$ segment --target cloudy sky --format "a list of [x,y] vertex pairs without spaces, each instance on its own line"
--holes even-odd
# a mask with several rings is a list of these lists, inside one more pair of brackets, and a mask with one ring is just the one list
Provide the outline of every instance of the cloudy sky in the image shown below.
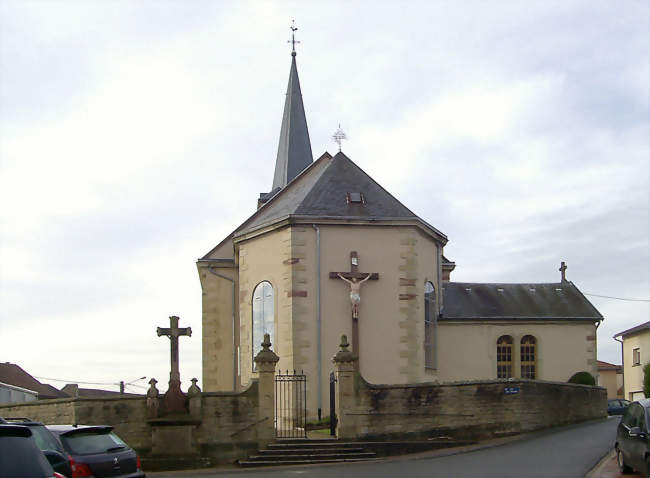
[[458,264],[453,280],[492,282],[558,282],[560,260],[568,261],[567,275],[583,292],[646,302],[588,297],[606,318],[598,331],[599,359],[620,363],[620,349],[612,335],[650,319],[650,131],[649,112],[650,4],[645,1],[598,2],[438,1],[267,2],[263,1],[1,1],[0,10],[0,360],[13,362],[59,388],[65,381],[107,383],[153,376],[166,388],[170,345],[154,331],[175,314],[194,336],[181,339],[181,374],[185,388],[193,375],[201,379],[201,293],[195,262],[254,211],[258,194],[270,190],[290,62],[289,25],[294,17],[299,28],[298,64],[313,152],[336,151],[330,138],[340,122],[349,137],[344,152],[413,211],[450,237],[444,253]]

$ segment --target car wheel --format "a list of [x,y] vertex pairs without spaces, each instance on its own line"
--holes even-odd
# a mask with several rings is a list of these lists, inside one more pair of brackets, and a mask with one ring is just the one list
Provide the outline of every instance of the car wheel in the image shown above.
[[617,446],[616,450],[617,464],[619,469],[622,474],[628,474],[632,472],[633,471],[631,467],[630,467],[625,463],[623,455],[620,449]]

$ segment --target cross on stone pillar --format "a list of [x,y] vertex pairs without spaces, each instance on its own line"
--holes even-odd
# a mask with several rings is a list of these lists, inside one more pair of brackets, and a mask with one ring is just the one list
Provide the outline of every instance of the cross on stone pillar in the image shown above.
[[567,267],[565,262],[563,260],[559,269],[559,270],[561,273],[561,282],[566,282],[566,271]]
[[179,317],[175,316],[170,316],[170,328],[157,327],[157,334],[159,337],[163,335],[169,337],[171,349],[171,369],[170,374],[169,387],[163,398],[163,403],[167,412],[180,412],[185,411],[185,406],[186,402],[185,397],[180,388],[179,355],[178,338],[181,336],[191,336],[191,327],[181,328],[178,327]]
[[359,259],[356,251],[351,251],[350,256],[350,271],[346,272],[329,272],[329,279],[342,279],[350,285],[350,299],[352,307],[352,334],[353,350],[355,354],[359,355],[358,313],[360,300],[360,287],[362,283],[371,280],[379,280],[379,273],[371,273],[359,272],[358,268],[359,264]]

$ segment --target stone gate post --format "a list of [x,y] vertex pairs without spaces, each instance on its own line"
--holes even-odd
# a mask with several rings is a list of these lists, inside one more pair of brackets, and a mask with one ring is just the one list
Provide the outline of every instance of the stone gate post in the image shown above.
[[254,359],[259,377],[258,382],[259,401],[258,402],[258,417],[257,436],[260,449],[275,439],[275,428],[274,424],[275,412],[274,400],[275,388],[274,377],[275,379],[275,368],[279,358],[270,348],[271,344],[269,334],[265,334],[262,344],[262,350],[256,355]]
[[348,350],[349,344],[346,335],[342,335],[341,340],[340,349],[332,359],[335,366],[336,380],[337,380],[335,397],[336,403],[335,409],[337,418],[336,436],[340,439],[352,439],[356,438],[356,420],[351,416],[345,415],[345,411],[354,409],[356,400],[355,386],[356,376],[356,365],[357,359],[356,355]]

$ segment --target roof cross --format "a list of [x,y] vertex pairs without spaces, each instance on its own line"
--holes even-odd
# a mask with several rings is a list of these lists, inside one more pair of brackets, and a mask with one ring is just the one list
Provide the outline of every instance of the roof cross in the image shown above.
[[337,131],[333,134],[332,139],[337,143],[339,148],[339,152],[341,152],[341,144],[343,140],[347,140],[347,135],[342,131],[340,123],[339,123]]
[[561,273],[561,280],[562,282],[566,282],[566,271],[567,267],[565,262],[563,260],[559,269],[559,270]]
[[292,56],[296,56],[295,45],[296,43],[300,43],[300,41],[295,40],[295,33],[298,29],[295,25],[295,20],[292,20],[292,24],[290,28],[292,32],[292,39],[287,41],[287,43],[291,43],[292,45]]

